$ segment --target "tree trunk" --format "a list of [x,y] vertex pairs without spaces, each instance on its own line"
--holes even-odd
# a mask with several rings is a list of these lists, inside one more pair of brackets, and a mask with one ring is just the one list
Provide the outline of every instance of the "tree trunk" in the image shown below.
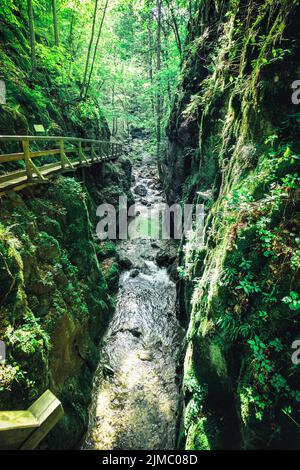
[[58,28],[57,15],[56,0],[52,0],[52,5],[53,19],[54,37],[55,46],[59,46],[59,35]]
[[170,32],[165,29],[162,24],[162,30],[165,40],[165,45],[162,50],[162,54],[164,61],[164,66],[168,73],[167,74],[167,90],[169,102],[170,106],[172,102],[172,98],[171,85],[169,71],[169,62],[168,43],[168,39]]
[[155,102],[153,94],[153,46],[152,25],[152,17],[150,13],[148,20],[148,43],[149,51],[148,55],[149,67],[149,77],[151,85],[151,104],[152,114],[155,119]]
[[97,54],[98,47],[104,22],[109,1],[110,0],[106,0],[106,1],[103,12],[99,29],[97,39],[93,56],[92,63],[89,75],[88,83],[86,89],[85,96],[87,96],[88,90],[89,89],[92,76],[94,67],[95,61]]
[[156,131],[157,137],[157,158],[161,157],[160,156],[161,140],[161,132],[162,110],[162,106],[161,83],[161,79],[160,75],[161,69],[161,24],[162,8],[162,4],[161,0],[156,0],[157,14],[157,101],[156,105],[157,123],[157,127]]
[[174,32],[176,42],[177,46],[180,56],[182,55],[182,46],[179,31],[179,29],[175,13],[174,9],[170,0],[166,0],[167,2],[168,7],[170,10],[172,22],[172,28]]
[[70,29],[68,41],[68,49],[70,56],[69,64],[68,79],[70,79],[71,75],[73,62],[74,58],[73,57],[75,53],[74,48],[74,37],[73,39],[74,34],[75,16],[75,12],[73,9],[72,13],[70,25]]
[[95,26],[97,14],[98,0],[95,0],[95,5],[93,17],[92,27],[91,36],[88,48],[87,56],[86,61],[84,74],[83,81],[80,94],[80,98],[82,98],[85,92],[86,86],[86,81],[89,63],[91,52],[95,31]]
[[113,114],[112,125],[112,136],[115,136],[115,102],[115,86],[114,83],[111,89],[111,105]]
[[35,34],[34,21],[32,4],[32,0],[27,0],[28,11],[29,25],[30,37],[31,55],[31,59],[32,73],[34,73],[36,69],[37,64],[36,61],[36,57],[35,38]]
[[189,0],[189,18],[190,22],[192,22],[193,14],[193,9],[192,0]]

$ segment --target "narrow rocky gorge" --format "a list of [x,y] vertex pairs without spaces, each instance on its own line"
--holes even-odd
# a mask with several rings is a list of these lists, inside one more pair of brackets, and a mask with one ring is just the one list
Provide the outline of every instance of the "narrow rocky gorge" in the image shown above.
[[[86,0],[82,2],[2,0],[0,12],[0,344],[5,346],[5,359],[0,353],[0,412],[25,410],[49,388],[63,404],[64,415],[41,443],[39,449],[130,450],[185,450],[300,449],[300,393],[299,366],[300,310],[300,0],[114,0]],[[160,223],[163,203],[205,207],[204,240],[198,240],[199,223],[194,216],[192,229],[179,240],[162,240]],[[129,238],[100,240],[95,230],[99,221],[96,208],[106,202],[118,209],[120,196],[126,196],[128,207],[134,204],[127,218]]]
[[176,257],[176,245],[171,242],[152,238],[148,233],[147,207],[151,206],[153,216],[156,207],[164,200],[163,192],[158,180],[157,168],[153,158],[142,149],[145,145],[143,141],[134,141],[133,153],[142,155],[141,160],[134,165],[132,190],[135,197],[135,211],[137,215],[130,220],[129,231],[132,235],[131,239],[118,243],[118,250],[121,264],[126,267],[120,277],[116,309],[101,347],[101,360],[95,376],[89,428],[84,445],[85,449],[176,449],[176,443],[180,401],[180,363],[182,352],[183,331],[177,319],[176,285],[165,268],[159,266],[164,259],[169,265]]

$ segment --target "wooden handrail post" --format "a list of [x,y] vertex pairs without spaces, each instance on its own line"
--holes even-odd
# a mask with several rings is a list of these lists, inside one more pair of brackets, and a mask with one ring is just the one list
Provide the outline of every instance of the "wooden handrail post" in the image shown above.
[[66,168],[65,167],[65,163],[64,156],[65,155],[64,148],[64,142],[65,141],[61,140],[59,142],[60,151],[61,165],[62,169]]
[[[98,144],[97,147],[97,154],[95,150],[94,152],[94,157],[96,162],[100,160],[100,152]],[[94,148],[94,145],[93,146]]]
[[33,175],[32,168],[30,161],[30,148],[29,141],[27,140],[22,140],[22,144],[24,156],[25,164],[27,175],[28,180],[32,180],[33,179]]
[[0,450],[31,450],[35,449],[54,427],[63,415],[64,411],[61,402],[54,396],[49,389],[44,394],[33,403],[27,410],[5,411],[0,411]]
[[40,181],[46,181],[46,179],[36,165],[32,162],[31,158],[31,154],[29,142],[28,140],[23,140],[22,143],[24,154],[25,163],[28,181],[34,180],[33,175],[35,172],[37,176]]
[[94,163],[95,160],[98,160],[98,157],[95,151],[95,146],[93,143],[91,146],[91,150],[92,162]]
[[82,164],[83,159],[82,144],[80,140],[78,143],[78,151],[80,164]]
[[66,165],[73,169],[74,167],[73,165],[67,156],[66,156],[64,144],[64,140],[62,138],[59,142],[60,151],[61,165],[62,169],[65,169]]
[[79,159],[81,166],[85,161],[88,165],[88,161],[85,156],[82,149],[82,142],[80,141],[78,142],[78,147]]

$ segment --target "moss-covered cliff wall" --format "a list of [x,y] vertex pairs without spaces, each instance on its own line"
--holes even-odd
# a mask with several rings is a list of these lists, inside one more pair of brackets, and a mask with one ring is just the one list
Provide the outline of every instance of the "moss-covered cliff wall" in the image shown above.
[[125,157],[113,166],[109,164],[93,166],[91,171],[85,170],[85,183],[80,182],[81,174],[74,177],[60,177],[48,184],[17,194],[11,191],[0,202],[0,337],[7,347],[7,359],[5,364],[0,365],[0,409],[24,409],[46,389],[50,388],[62,401],[66,414],[43,444],[52,448],[71,448],[77,445],[87,426],[89,404],[91,396],[93,374],[99,359],[99,344],[114,308],[114,296],[118,283],[118,262],[113,242],[98,242],[96,236],[96,205],[105,202],[114,202],[115,193],[125,194],[130,186],[131,176],[131,165]]
[[205,246],[186,241],[181,254],[180,287],[182,314],[189,323],[184,378],[185,410],[181,444],[190,449],[249,448],[291,448],[300,446],[300,390],[299,367],[292,362],[292,343],[300,336],[299,319],[300,306],[299,173],[299,108],[291,102],[292,84],[299,76],[300,40],[298,22],[300,11],[298,1],[241,0],[200,2],[198,14],[190,28],[182,72],[182,77],[168,127],[169,151],[161,168],[169,201],[181,200],[185,202],[204,203],[206,208]]

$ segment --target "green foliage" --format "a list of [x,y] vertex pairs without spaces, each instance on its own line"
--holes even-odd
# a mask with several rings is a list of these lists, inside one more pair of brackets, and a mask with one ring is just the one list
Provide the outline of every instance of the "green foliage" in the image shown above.
[[[92,202],[80,183],[71,178],[62,177],[32,199],[24,200],[18,195],[8,198],[3,206],[1,215],[4,222],[0,224],[0,336],[7,346],[7,362],[0,367],[0,406],[9,409],[26,406],[49,386],[49,376],[55,374],[54,380],[58,388],[66,393],[63,378],[59,376],[56,367],[52,367],[53,363],[61,364],[67,348],[76,348],[77,342],[84,345],[91,357],[87,360],[96,365],[97,350],[93,353],[88,351],[99,339],[106,326],[112,307],[107,285],[101,267],[96,258],[92,237],[92,228],[89,218],[88,207],[93,207]],[[77,375],[77,355],[68,359],[66,367],[73,367],[66,374]],[[110,253],[115,252],[115,247],[108,244],[107,248]],[[87,381],[91,387],[92,379],[91,375]]]
[[228,338],[233,341],[240,339],[238,338],[243,338],[243,339],[247,338],[252,335],[253,330],[252,325],[248,323],[244,323],[240,321],[231,314],[225,313],[220,316],[216,322],[216,325],[220,327],[225,333]]
[[282,299],[283,303],[287,304],[289,306],[290,310],[295,311],[300,310],[300,301],[299,294],[295,292],[291,291],[289,296],[287,296]]
[[24,314],[22,327],[14,330],[12,326],[9,326],[6,331],[4,338],[10,346],[19,352],[26,354],[33,354],[42,347],[45,347],[46,351],[50,349],[50,340],[48,335],[42,328],[40,323],[40,319],[35,317],[32,313],[28,311]]
[[[283,327],[279,319],[293,322],[293,313],[300,310],[299,294],[290,287],[288,295],[282,296],[286,290],[286,286],[297,285],[299,277],[298,252],[299,241],[295,230],[290,228],[295,222],[287,218],[289,207],[288,198],[293,199],[299,188],[299,177],[295,170],[299,168],[299,156],[292,151],[289,145],[274,147],[277,137],[273,136],[266,140],[266,144],[271,146],[261,158],[254,173],[247,176],[237,189],[234,189],[226,200],[228,213],[225,219],[238,228],[235,248],[226,262],[220,287],[227,290],[225,304],[231,304],[231,313],[229,305],[225,312],[220,315],[216,323],[224,333],[228,341],[246,340],[251,352],[249,360],[253,369],[253,378],[250,388],[245,393],[249,402],[255,406],[257,419],[262,420],[275,402],[295,404],[300,396],[292,378],[294,372],[287,373],[281,372],[284,368],[291,369],[289,347],[293,337],[289,335],[291,339],[283,341]],[[237,299],[236,292],[242,292],[238,307],[234,308],[230,296]],[[251,245],[250,259],[242,256],[248,254]],[[282,303],[289,309],[282,311]],[[285,222],[280,222],[283,213]],[[290,277],[294,270],[296,277]],[[292,209],[289,217],[293,217]]]
[[206,386],[200,384],[197,379],[194,375],[190,374],[190,375],[186,376],[184,380],[184,386],[186,391],[191,394],[191,398],[192,397],[188,403],[185,414],[185,429],[188,430],[192,423],[196,423],[202,411],[203,407],[203,403],[208,391]]

